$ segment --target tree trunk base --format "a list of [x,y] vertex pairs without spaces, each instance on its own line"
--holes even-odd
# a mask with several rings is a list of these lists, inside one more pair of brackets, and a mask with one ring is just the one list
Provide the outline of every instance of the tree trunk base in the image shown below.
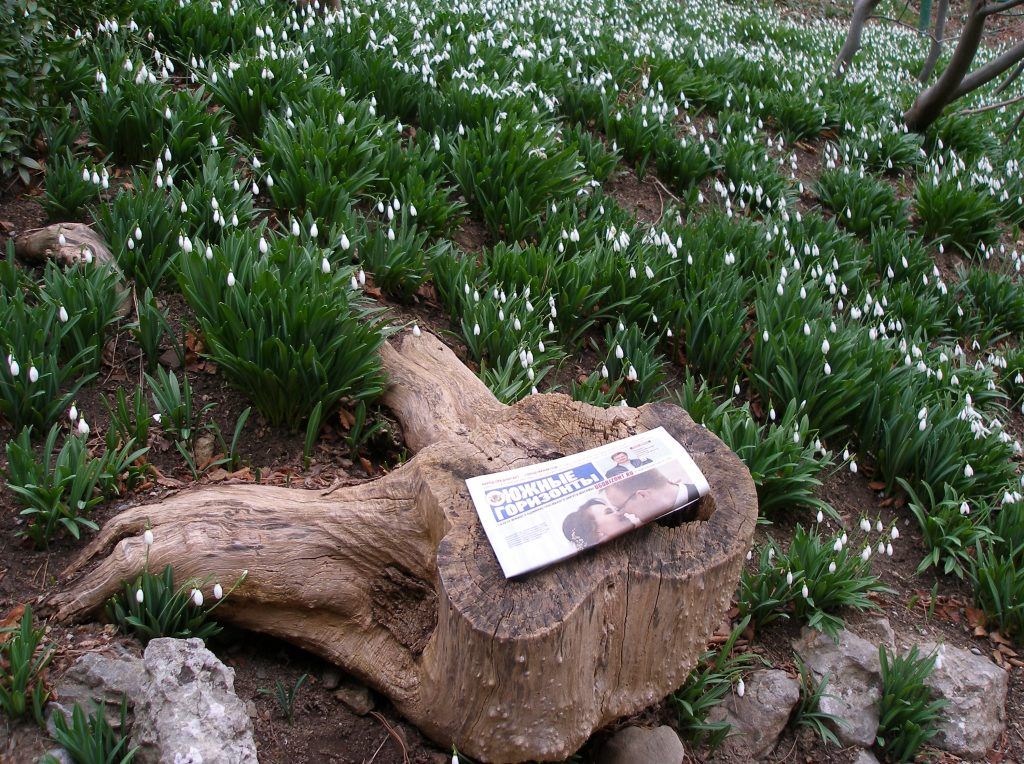
[[[603,410],[556,395],[531,396],[512,406],[502,406],[439,340],[426,334],[418,338],[407,335],[381,352],[393,384],[386,397],[418,451],[414,458],[382,479],[329,493],[248,485],[187,491],[154,505],[134,507],[111,520],[65,574],[92,568],[50,601],[61,619],[87,616],[143,568],[147,553],[142,534],[151,527],[156,539],[148,554],[151,570],[173,563],[178,581],[192,577],[229,583],[248,570],[247,580],[218,610],[221,619],[295,643],[344,668],[391,699],[398,710],[430,737],[485,762],[557,761],[573,753],[597,728],[658,701],[684,681],[729,606],[756,523],[757,497],[747,469],[731,451],[677,407],[665,404]],[[511,581],[504,578],[464,485],[466,478],[561,457],[661,425],[686,447],[711,484],[694,521],[675,525],[654,523],[570,560]]]

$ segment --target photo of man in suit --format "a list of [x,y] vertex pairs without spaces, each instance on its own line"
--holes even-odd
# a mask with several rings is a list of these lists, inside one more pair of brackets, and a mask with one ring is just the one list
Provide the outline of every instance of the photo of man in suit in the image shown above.
[[682,480],[671,480],[658,469],[652,469],[626,478],[605,488],[605,496],[621,513],[636,516],[642,524],[663,515],[672,510],[694,502],[700,497],[698,487]]
[[624,451],[613,453],[611,458],[615,464],[605,474],[606,478],[611,477],[628,472],[635,468],[651,463],[651,459],[633,459]]

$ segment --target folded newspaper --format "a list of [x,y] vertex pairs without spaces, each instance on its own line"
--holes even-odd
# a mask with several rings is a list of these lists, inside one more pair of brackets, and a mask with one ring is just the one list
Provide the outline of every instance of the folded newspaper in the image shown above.
[[518,469],[467,479],[467,485],[484,529],[507,579],[570,557],[692,503],[710,490],[706,479],[683,446],[662,427],[580,453]]

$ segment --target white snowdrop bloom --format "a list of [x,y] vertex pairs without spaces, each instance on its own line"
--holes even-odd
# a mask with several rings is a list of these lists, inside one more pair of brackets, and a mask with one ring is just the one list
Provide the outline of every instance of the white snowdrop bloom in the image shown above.
[[827,338],[823,339],[821,349],[823,354],[827,354],[830,349],[830,345]]
[[734,384],[734,396],[739,396],[741,391],[741,389],[739,383]]
[[481,330],[479,323],[475,323],[473,329],[473,335],[476,336],[480,336]]
[[857,465],[856,461],[851,461],[849,467],[851,472],[853,473],[857,473],[858,469],[858,465]]
[[179,206],[179,211],[183,214],[187,213],[188,209],[187,203],[183,200],[182,200]]
[[136,602],[140,604],[144,603],[144,593],[141,588],[136,591],[135,596]]
[[77,429],[76,427],[78,433],[83,436],[87,436],[90,432],[90,428],[83,416],[78,420]]
[[871,547],[866,545],[860,556],[863,561],[869,560],[871,555]]
[[974,469],[968,462],[964,468],[964,476],[969,478],[974,475]]
[[147,529],[143,535],[144,544],[148,547],[152,545],[154,541],[154,535],[151,529]]
[[264,182],[268,188],[273,188],[274,184],[273,176],[268,173],[265,177]]
[[60,233],[58,237],[58,242],[61,247],[65,246],[67,242],[64,234]]
[[261,254],[266,254],[269,249],[268,243],[265,238],[261,237],[258,244],[258,249]]
[[827,361],[824,365],[823,369],[824,373],[826,376],[830,376],[832,371],[830,364]]
[[297,221],[297,220],[293,219],[291,225],[291,234],[296,237],[301,234],[301,230]]
[[348,251],[351,245],[351,243],[349,239],[345,233],[342,233],[340,239],[340,245],[343,251]]
[[737,696],[742,698],[745,693],[745,684],[744,679],[740,678],[737,683],[736,688],[736,692]]
[[769,409],[769,417],[771,421],[775,421],[777,416],[776,411],[773,406]]
[[190,254],[193,250],[193,245],[191,239],[185,237],[182,241],[182,248],[185,254]]
[[886,556],[891,557],[892,557],[893,553],[893,547],[891,543],[887,543],[886,546],[885,552]]
[[515,331],[521,331],[522,327],[520,320],[519,320],[517,316],[514,320],[513,325]]
[[365,286],[366,280],[366,273],[361,267],[356,274],[357,279],[360,286]]
[[325,274],[329,274],[331,270],[330,261],[325,257],[323,257],[321,263],[321,271]]
[[833,544],[833,550],[837,553],[841,552],[843,548],[844,544],[843,540],[841,538],[837,538]]
[[626,377],[627,381],[635,382],[638,378],[637,372],[634,366],[630,364]]
[[29,367],[28,376],[30,382],[34,383],[38,381],[39,377],[39,373],[36,367],[34,365]]
[[78,418],[78,411],[77,406],[73,403],[68,412],[69,419],[73,424]]
[[359,290],[359,285],[358,280],[354,274],[350,280],[350,288],[354,291]]
[[867,517],[863,517],[860,523],[860,527],[863,532],[866,533],[870,532],[871,528],[871,524]]
[[819,509],[816,515],[816,522],[821,523],[823,520],[823,511]]
[[900,533],[897,527],[894,526],[891,532],[891,537],[894,541],[900,537]]
[[609,375],[609,371],[606,365],[602,364],[601,371],[600,369],[600,374],[603,379],[608,379]]
[[767,330],[764,330],[762,334],[762,339],[765,343],[769,341],[769,334]]
[[209,261],[213,259],[213,251],[211,245],[206,245],[204,253],[205,258]]
[[414,324],[412,328],[412,332],[413,336],[417,338],[421,336],[421,331],[418,325]]
[[545,343],[541,340],[539,340],[538,343],[538,352],[540,353],[544,353],[546,349]]
[[202,607],[204,602],[204,598],[202,593],[199,588],[193,588],[190,595],[192,603],[197,607]]
[[803,597],[803,598],[807,599],[809,596],[809,591],[808,587],[805,583],[802,587],[801,593]]
[[412,217],[416,217],[418,213],[416,208],[414,204],[410,204],[408,208],[409,214]]
[[884,527],[882,522],[880,519],[876,520],[875,528],[876,532],[880,533],[882,532]]
[[232,271],[229,271],[226,281],[228,287],[233,287],[236,282],[235,277]]
[[314,238],[318,237],[319,231],[316,222],[313,222],[309,230],[310,237]]
[[828,570],[829,574],[835,573],[837,568],[836,563],[833,561],[829,563]]
[[966,516],[970,514],[970,507],[967,501],[963,501],[959,508],[961,515]]
[[395,232],[393,228],[389,227],[387,233],[387,237],[389,241],[395,241],[396,236]]
[[616,346],[614,353],[616,358],[620,360],[624,358],[624,352],[620,344]]
[[214,584],[213,591],[212,591],[214,598],[218,600],[222,598],[224,594],[222,586],[220,583]]
[[794,579],[791,571],[787,571],[786,579],[787,585],[792,585]]
[[59,309],[58,315],[59,319],[62,323],[66,323],[69,319],[69,316],[65,306],[61,305]]

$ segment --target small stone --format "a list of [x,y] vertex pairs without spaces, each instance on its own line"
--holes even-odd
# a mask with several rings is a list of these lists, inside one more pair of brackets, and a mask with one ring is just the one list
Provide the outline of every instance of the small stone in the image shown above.
[[341,674],[335,667],[327,667],[322,673],[321,683],[325,690],[334,690],[339,687],[341,680]]
[[48,750],[46,753],[46,757],[52,757],[51,761],[55,761],[58,764],[75,764],[74,760],[66,749],[59,747]]
[[172,348],[163,352],[159,358],[159,363],[166,368],[173,370],[177,370],[181,368],[181,361],[178,352]]
[[870,751],[862,749],[858,753],[857,757],[853,760],[853,764],[879,764],[879,761],[874,754]]
[[341,702],[354,713],[360,716],[368,714],[374,707],[374,700],[368,688],[353,682],[343,682],[333,694],[336,699]]
[[682,764],[685,756],[685,749],[677,734],[669,726],[661,726],[654,728],[646,728],[631,726],[619,731],[606,743],[596,758],[597,764],[637,764],[641,761],[662,764]]
[[799,700],[799,683],[783,670],[758,670],[746,676],[746,687],[743,697],[733,694],[713,709],[707,720],[711,722],[727,721],[731,727],[730,734],[711,759],[758,759],[771,752],[788,721],[793,708]]
[[215,449],[215,436],[211,433],[205,433],[196,440],[194,451],[196,465],[201,468],[213,461]]

